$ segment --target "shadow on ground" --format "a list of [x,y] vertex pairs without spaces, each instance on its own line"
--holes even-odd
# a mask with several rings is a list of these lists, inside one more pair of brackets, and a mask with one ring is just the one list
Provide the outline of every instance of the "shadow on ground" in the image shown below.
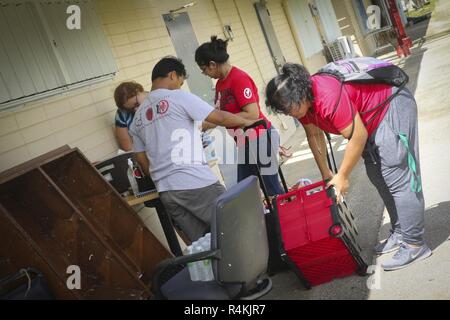
[[[436,249],[445,242],[449,240],[450,234],[450,201],[446,201],[432,206],[425,210],[425,233],[424,237],[427,244],[432,250]],[[391,227],[390,223],[385,223],[382,227],[380,234],[382,234],[385,239],[389,233]]]
[[411,55],[406,58],[401,59],[397,57],[396,52],[381,56],[378,57],[382,59],[397,64],[407,73],[409,77],[409,81],[407,85],[408,89],[414,94],[415,94],[417,88],[419,73],[421,68],[421,64],[424,54],[427,50],[426,46],[421,46],[419,47],[415,47],[411,49]]
[[423,57],[424,53],[427,51],[426,42],[426,38],[425,38],[430,21],[430,19],[427,19],[406,28],[406,33],[416,45],[411,49],[411,55],[406,58],[399,58],[395,51],[381,55],[377,55],[384,60],[389,61],[397,64],[404,69],[409,76],[409,82],[407,86],[410,91],[415,94],[417,87],[417,83]]

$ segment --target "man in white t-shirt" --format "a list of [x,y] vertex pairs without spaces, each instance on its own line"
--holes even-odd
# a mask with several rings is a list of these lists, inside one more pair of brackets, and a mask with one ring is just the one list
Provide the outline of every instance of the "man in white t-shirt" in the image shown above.
[[137,160],[146,174],[150,174],[156,186],[166,210],[191,241],[195,241],[210,230],[210,219],[215,199],[226,190],[209,167],[205,160],[199,127],[203,121],[226,127],[243,127],[251,125],[254,121],[244,119],[227,112],[217,110],[195,95],[180,89],[186,77],[186,70],[181,60],[173,57],[166,57],[159,61],[155,66],[152,73],[152,90],[136,111],[134,119],[130,127],[130,131]]

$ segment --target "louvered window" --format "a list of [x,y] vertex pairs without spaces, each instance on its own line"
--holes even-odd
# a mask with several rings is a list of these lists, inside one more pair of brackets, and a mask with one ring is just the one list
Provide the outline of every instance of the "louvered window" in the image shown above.
[[[95,7],[95,1],[88,0],[44,1],[17,1],[0,1],[0,109],[9,108],[29,101],[38,99],[111,78],[118,71],[112,53],[102,29]],[[80,9],[81,28],[70,30],[67,26],[67,20],[71,17],[71,13],[67,13],[67,8],[71,5],[77,5]]]

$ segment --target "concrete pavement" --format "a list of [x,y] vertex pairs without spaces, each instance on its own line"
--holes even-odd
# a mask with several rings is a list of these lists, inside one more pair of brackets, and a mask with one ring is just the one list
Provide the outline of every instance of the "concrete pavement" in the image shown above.
[[[402,64],[408,73],[415,76],[413,83],[416,98],[419,110],[419,133],[421,164],[426,213],[426,223],[425,238],[428,244],[433,251],[433,255],[426,260],[399,271],[391,272],[379,272],[380,279],[380,289],[370,291],[369,299],[450,299],[450,195],[449,179],[450,175],[450,105],[450,33],[445,31],[450,29],[450,1],[438,1],[438,2],[427,29],[425,42],[413,49],[413,56],[403,60],[395,59],[393,61]],[[388,231],[388,219],[385,213],[380,232],[380,240],[386,238]],[[381,257],[375,260],[378,265],[384,261],[385,257]]]
[[[361,235],[359,241],[364,259],[368,265],[372,263],[373,254],[372,249],[377,240],[384,207],[380,198],[374,195],[376,190],[367,178],[362,161],[360,161],[352,173],[350,190],[346,200],[355,216],[356,224]],[[287,271],[273,276],[273,290],[263,298],[272,300],[325,299],[345,299],[364,300],[368,298],[370,291],[367,286],[368,277],[353,276],[341,279],[306,290],[292,272]],[[293,147],[293,157],[287,161],[282,166],[288,185],[292,185],[300,178],[304,177],[318,182],[321,177],[306,141],[304,130],[300,127],[285,145]],[[335,136],[331,139],[338,166],[341,161],[347,141],[341,137]]]

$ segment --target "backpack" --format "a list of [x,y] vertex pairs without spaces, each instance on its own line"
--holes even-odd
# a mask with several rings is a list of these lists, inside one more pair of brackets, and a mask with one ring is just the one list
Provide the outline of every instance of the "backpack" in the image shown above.
[[[408,75],[400,68],[392,63],[383,61],[372,57],[358,57],[354,58],[345,59],[329,63],[318,70],[319,71],[313,75],[329,75],[334,77],[340,81],[341,85],[339,97],[333,110],[335,112],[339,104],[341,97],[344,83],[352,82],[353,83],[360,83],[375,84],[373,83],[385,84],[398,87],[398,90],[381,103],[370,109],[360,113],[361,114],[365,114],[373,111],[379,109],[372,117],[367,124],[371,123],[382,110],[406,85],[408,83],[409,79]],[[355,115],[354,108],[352,108],[352,119]],[[353,127],[350,135],[350,139],[353,134]]]
[[397,87],[402,88],[406,85],[409,79],[408,75],[400,68],[392,63],[383,61],[372,57],[358,57],[331,62],[320,69],[316,74],[328,74],[336,77],[342,83],[348,82],[363,83],[382,83]]
[[[371,123],[387,104],[405,87],[409,79],[408,75],[400,68],[392,63],[383,61],[372,57],[358,57],[354,58],[345,59],[329,63],[318,70],[314,75],[329,75],[334,77],[340,81],[341,85],[339,97],[334,107],[333,112],[335,112],[339,104],[341,97],[344,83],[352,82],[353,83],[365,83],[369,84],[380,83],[398,87],[399,89],[385,100],[374,107],[359,114],[365,114],[373,111],[379,109],[372,117],[367,124]],[[349,140],[353,136],[354,122],[353,125]],[[352,118],[354,119],[355,113],[354,108],[352,108]]]
[[[378,109],[368,123],[372,122],[376,117],[378,113],[382,111],[385,106],[405,87],[409,80],[409,76],[399,67],[389,62],[387,62],[371,57],[356,57],[332,62],[322,67],[315,75],[319,75],[323,74],[330,75],[338,79],[341,84],[341,89],[339,97],[334,108],[334,112],[339,104],[344,83],[350,82],[354,83],[381,84],[385,84],[397,87],[399,89],[385,100],[374,107],[361,113],[362,114],[368,113]],[[414,158],[410,150],[410,144],[405,133],[396,132],[391,128],[398,136],[400,140],[408,152],[408,166],[412,172],[411,183],[411,190],[414,192],[421,192],[421,182],[420,178],[417,174],[416,163]],[[353,127],[349,139],[350,140],[353,134],[354,126],[354,108],[352,108]]]

